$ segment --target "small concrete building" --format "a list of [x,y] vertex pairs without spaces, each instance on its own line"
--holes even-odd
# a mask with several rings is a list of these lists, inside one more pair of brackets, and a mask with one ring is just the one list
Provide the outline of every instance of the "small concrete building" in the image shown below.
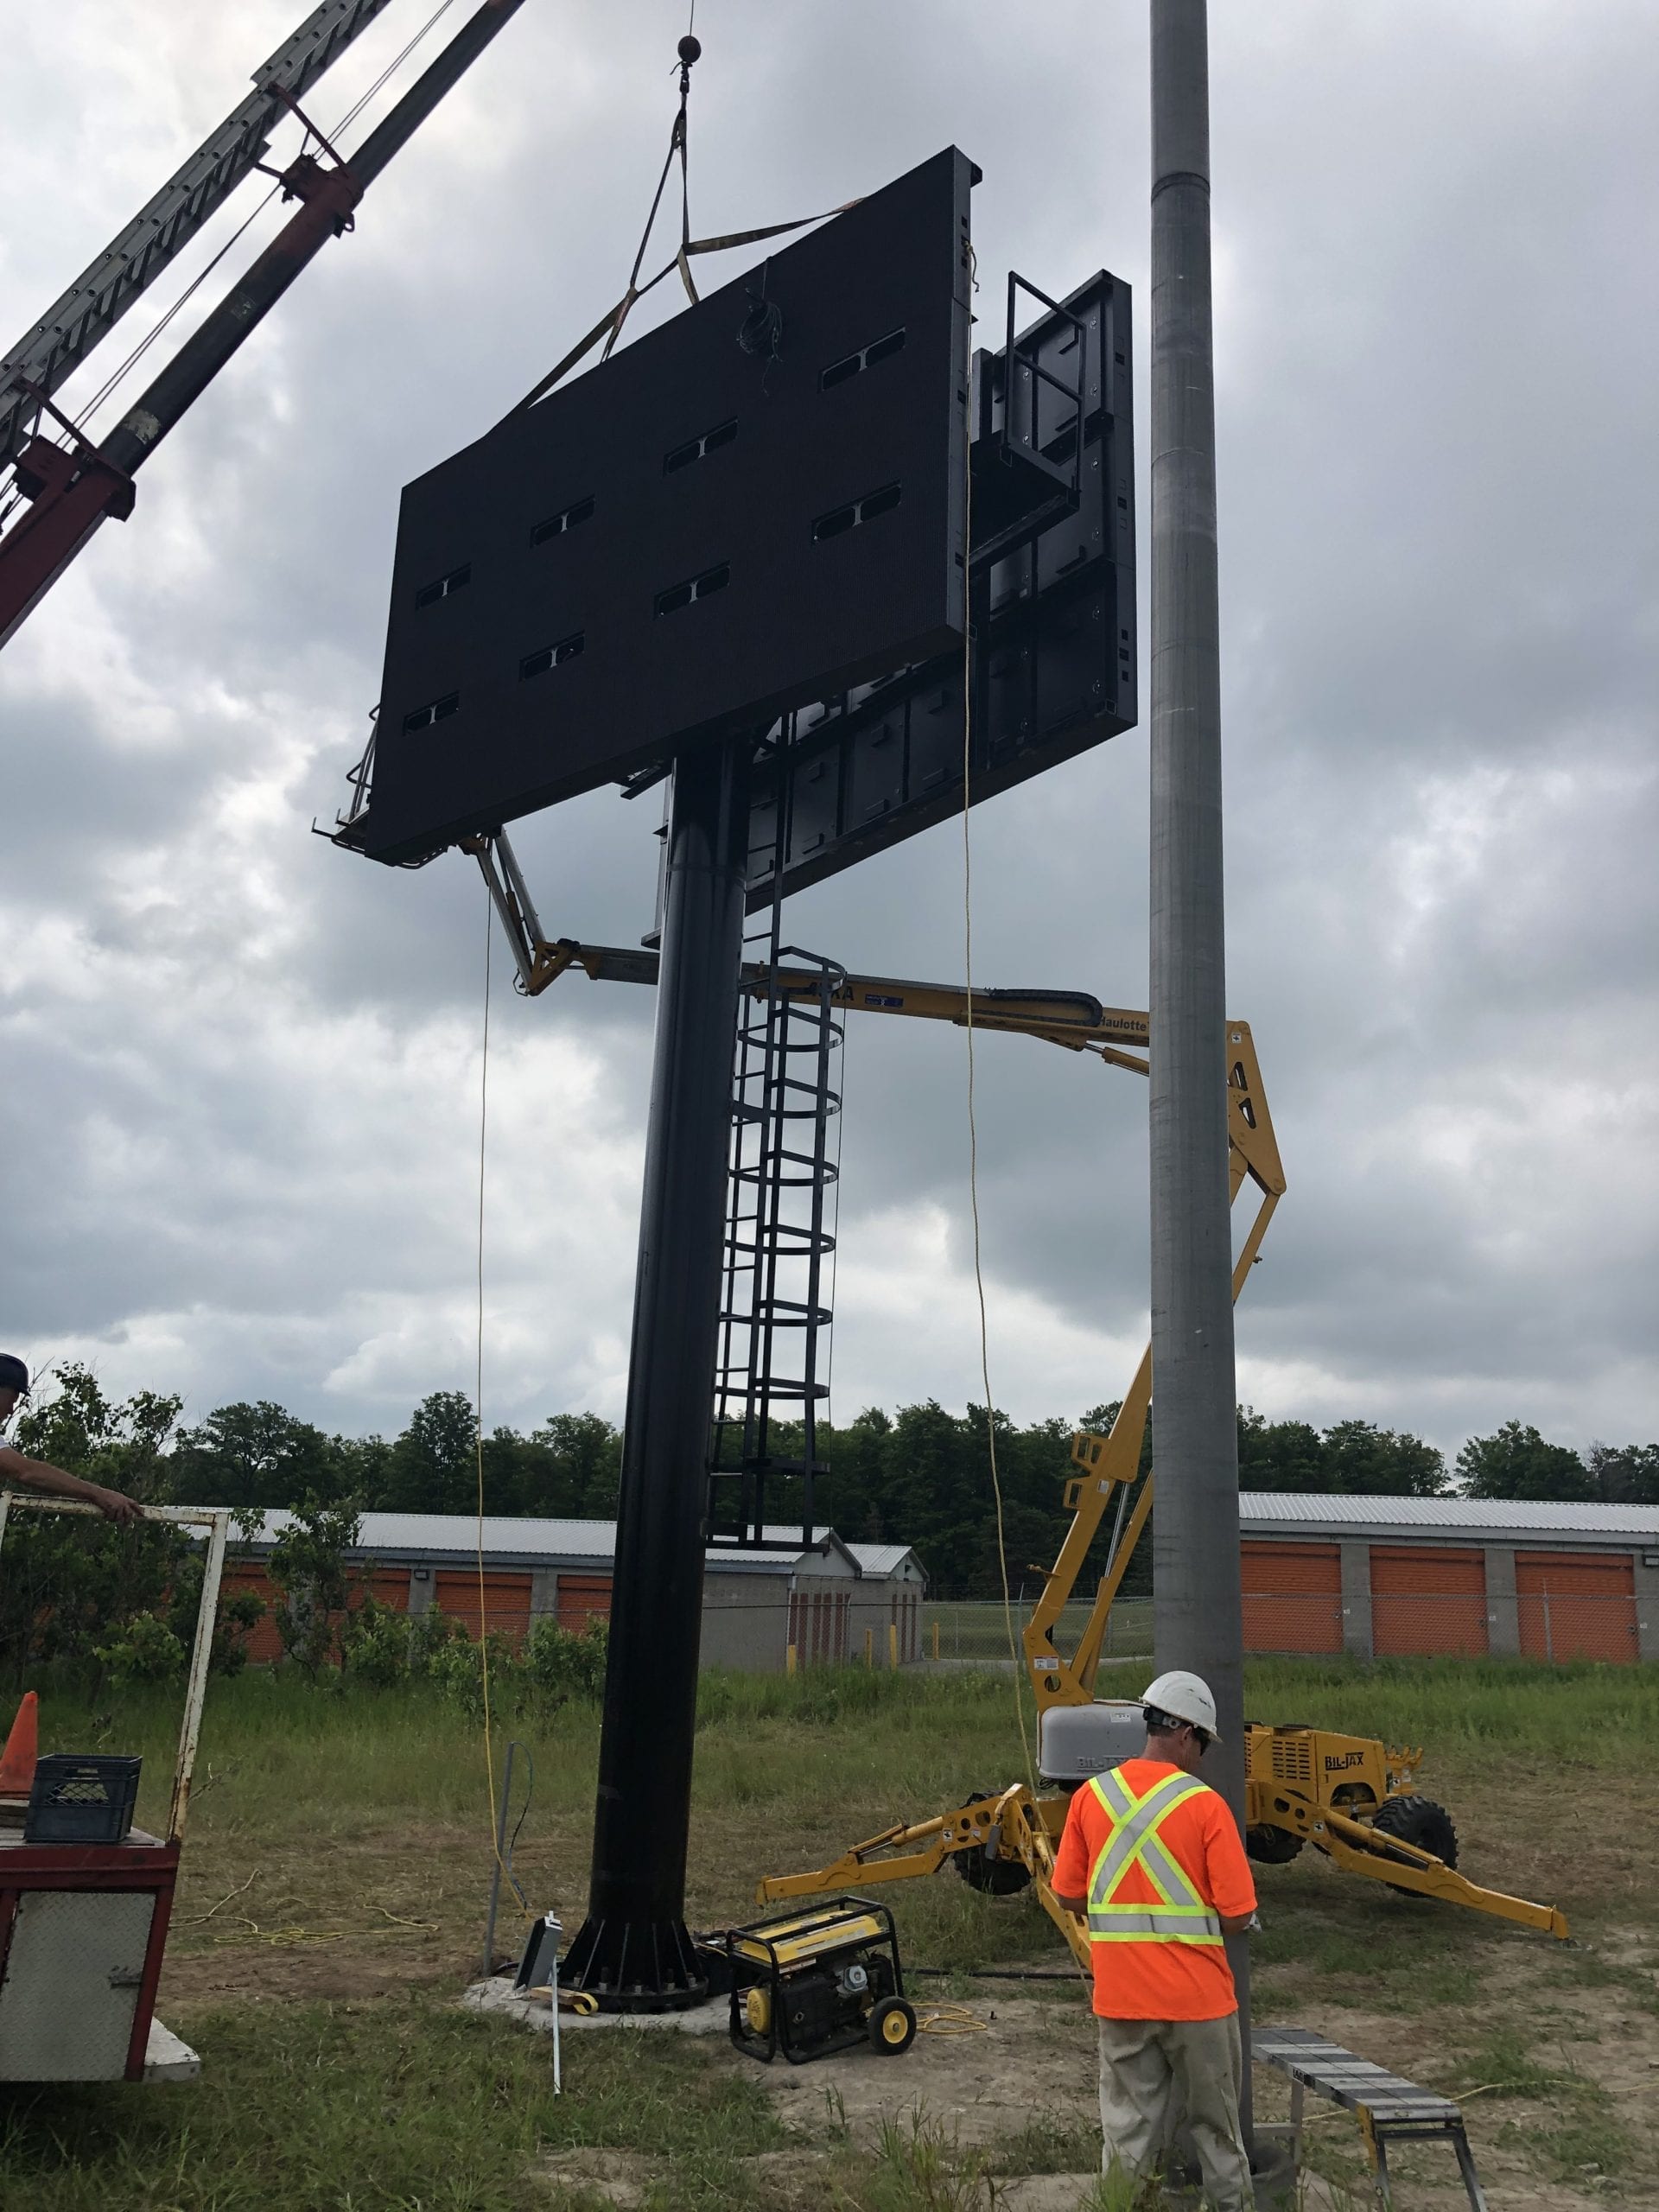
[[1265,1652],[1348,1653],[1363,1657],[1436,1654],[1515,1656],[1548,1661],[1586,1658],[1620,1663],[1659,1661],[1659,1506],[1247,1492],[1240,1497],[1246,1649]]
[[[799,1666],[862,1661],[868,1651],[874,1664],[907,1663],[921,1657],[921,1605],[927,1579],[913,1552],[898,1545],[849,1545],[828,1528],[815,1529],[812,1546],[801,1546],[799,1528],[767,1529],[778,1549],[747,1551],[712,1546],[705,1554],[702,1663],[755,1670],[783,1670],[791,1644]],[[488,1630],[521,1637],[536,1619],[552,1618],[566,1629],[579,1631],[589,1618],[610,1616],[615,1522],[485,1517],[482,1624]],[[360,1541],[353,1555],[378,1602],[415,1615],[435,1607],[465,1622],[475,1637],[480,1626],[478,1524],[473,1516],[371,1511],[361,1516]],[[226,1562],[226,1586],[276,1599],[263,1562],[292,1516],[275,1510],[267,1514],[247,1558]],[[281,1657],[281,1639],[268,1617],[250,1639],[250,1656],[258,1662]]]

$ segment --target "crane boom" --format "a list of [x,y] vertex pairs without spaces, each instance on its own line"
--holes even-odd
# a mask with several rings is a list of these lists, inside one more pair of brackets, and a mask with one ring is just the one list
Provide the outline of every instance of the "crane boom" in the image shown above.
[[329,238],[348,229],[361,195],[519,7],[524,0],[483,0],[483,3],[353,154],[330,168],[303,154],[283,174],[285,192],[303,203],[107,435],[93,445],[49,409],[73,442],[67,447],[36,435],[19,455],[16,481],[33,505],[0,541],[0,643],[3,646],[107,517],[124,519],[133,511],[135,474]]
[[296,101],[387,5],[389,0],[324,0],[253,74],[254,91],[233,110],[0,362],[0,467],[14,462],[28,440],[41,394],[53,395],[253,168],[267,149],[270,133],[288,110],[276,88]]

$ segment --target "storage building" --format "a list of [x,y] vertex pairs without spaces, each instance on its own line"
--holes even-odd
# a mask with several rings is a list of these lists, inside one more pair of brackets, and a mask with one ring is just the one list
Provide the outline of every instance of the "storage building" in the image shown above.
[[1659,1508],[1586,1503],[1245,1492],[1240,1496],[1246,1649],[1264,1652],[1348,1653],[1364,1657],[1436,1654],[1517,1656],[1542,1660],[1659,1661]]
[[[792,1644],[800,1666],[862,1660],[868,1649],[876,1664],[907,1663],[921,1656],[921,1603],[927,1579],[913,1552],[899,1545],[848,1544],[828,1528],[816,1529],[812,1546],[800,1546],[798,1528],[767,1530],[780,1549],[747,1552],[711,1548],[705,1558],[702,1659],[704,1665],[781,1671]],[[572,1631],[610,1613],[615,1522],[485,1517],[482,1624],[491,1630],[521,1637],[535,1619],[551,1618]],[[362,1515],[359,1545],[351,1555],[378,1603],[416,1615],[435,1606],[462,1620],[475,1637],[480,1624],[478,1525],[474,1516],[371,1512]],[[281,1603],[265,1572],[264,1559],[292,1516],[273,1510],[245,1558],[226,1562],[226,1586],[251,1589],[271,1604]],[[267,1616],[250,1639],[250,1656],[261,1662],[280,1658],[282,1647],[274,1620]]]

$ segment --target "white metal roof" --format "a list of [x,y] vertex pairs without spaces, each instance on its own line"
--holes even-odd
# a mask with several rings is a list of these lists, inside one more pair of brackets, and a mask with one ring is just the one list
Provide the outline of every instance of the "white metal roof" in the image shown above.
[[1363,1534],[1382,1529],[1422,1529],[1496,1536],[1567,1535],[1615,1541],[1659,1541],[1659,1507],[1567,1502],[1489,1500],[1455,1497],[1427,1497],[1244,1491],[1240,1496],[1241,1523],[1246,1534],[1282,1533],[1297,1527],[1328,1533],[1344,1529]]
[[849,1541],[845,1546],[857,1561],[861,1573],[878,1577],[890,1577],[907,1563],[914,1564],[920,1572],[920,1563],[912,1548],[900,1544],[882,1544]]
[[[616,1522],[611,1520],[485,1516],[481,1537],[486,1561],[498,1567],[609,1566],[615,1549]],[[475,1516],[376,1511],[362,1513],[358,1552],[377,1558],[415,1556],[473,1560],[478,1553],[479,1525]],[[826,1549],[840,1554],[856,1574],[880,1579],[892,1570],[863,1559],[864,1551],[910,1557],[906,1547],[849,1547],[829,1527],[816,1527],[811,1551],[799,1548],[799,1526],[767,1526],[767,1539],[795,1548],[764,1551],[710,1546],[705,1555],[707,1568],[721,1573],[791,1575]],[[277,1509],[266,1513],[256,1544],[267,1547],[294,1521],[291,1512]]]

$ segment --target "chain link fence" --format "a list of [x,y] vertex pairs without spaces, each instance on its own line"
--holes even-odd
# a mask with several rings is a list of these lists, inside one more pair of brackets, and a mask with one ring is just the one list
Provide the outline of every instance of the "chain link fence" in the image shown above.
[[[1243,1592],[1244,1648],[1249,1654],[1388,1659],[1396,1657],[1516,1657],[1545,1663],[1659,1662],[1659,1599],[1646,1600],[1626,1577],[1623,1588],[1596,1587],[1590,1570],[1567,1570],[1556,1580],[1522,1566],[1514,1591],[1372,1589],[1368,1592],[1249,1588]],[[837,1665],[1000,1669],[1025,1664],[1022,1638],[1039,1593],[1032,1584],[1014,1591],[1007,1613],[1000,1597],[945,1595],[844,1582],[785,1591],[771,1580],[712,1577],[703,1597],[702,1665],[761,1672]],[[590,1618],[604,1622],[609,1612],[609,1578],[562,1578],[554,1605],[532,1604],[528,1590],[508,1598],[487,1587],[481,1624],[512,1649],[522,1649],[534,1628],[547,1622],[579,1636]],[[1119,1597],[1109,1615],[1101,1656],[1107,1662],[1152,1662],[1154,1601],[1146,1594]],[[410,1609],[411,1627],[425,1610],[444,1613],[475,1638],[480,1624],[476,1577],[456,1573]],[[1062,1656],[1072,1653],[1089,1621],[1087,1603],[1065,1606],[1052,1633]],[[282,1657],[273,1613],[268,1613],[249,1637],[249,1656],[257,1663]],[[399,1614],[408,1605],[407,1586],[382,1573],[369,1593]]]
[[[925,1662],[963,1667],[993,1667],[1011,1665],[1009,1619],[1012,1616],[1014,1652],[1023,1667],[1022,1635],[1033,1607],[1034,1594],[1022,1591],[1012,1594],[1007,1609],[1000,1598],[930,1599],[923,1608],[922,1658]],[[1152,1599],[1148,1597],[1120,1597],[1111,1610],[1102,1655],[1107,1660],[1149,1659],[1152,1649]],[[1053,1633],[1058,1649],[1064,1655],[1072,1651],[1089,1619],[1090,1605],[1080,1603],[1064,1607]]]

